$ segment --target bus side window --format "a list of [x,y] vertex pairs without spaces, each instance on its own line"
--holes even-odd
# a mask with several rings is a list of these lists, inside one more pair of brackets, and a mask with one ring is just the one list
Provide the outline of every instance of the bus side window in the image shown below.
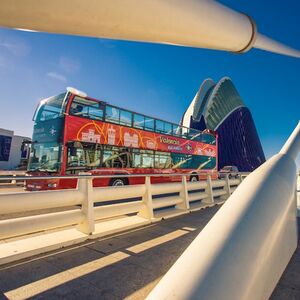
[[181,126],[173,124],[173,133],[172,133],[173,135],[181,137],[182,133],[182,129]]
[[159,120],[156,120],[155,123],[155,131],[159,133],[170,134],[172,134],[173,130],[173,124],[171,124],[171,123]]
[[154,120],[153,118],[145,117],[145,130],[154,131]]
[[130,150],[128,148],[124,148],[122,149],[121,147],[119,154],[120,158],[122,159],[123,163],[122,167],[124,168],[128,168],[132,167],[132,156]]
[[191,155],[181,154],[172,153],[171,156],[173,161],[173,165],[172,168],[187,169],[192,168],[191,163],[192,157]]
[[68,162],[67,166],[68,168],[77,167],[85,167],[86,163],[84,152],[84,150],[82,149],[70,147],[68,149]]
[[155,168],[162,169],[171,168],[172,166],[172,164],[171,153],[161,152],[156,152],[155,155]]
[[216,137],[214,135],[206,133],[203,133],[201,137],[201,141],[208,144],[215,145],[216,145]]
[[120,109],[107,105],[106,108],[106,112],[105,121],[106,121],[118,124],[120,123]]
[[140,150],[141,156],[141,167],[144,168],[153,168],[154,166],[154,152],[150,150]]
[[98,103],[94,105],[89,107],[88,112],[89,118],[97,120],[103,120],[103,117],[104,105],[100,103]]
[[102,120],[103,118],[104,103],[94,101],[76,96],[72,102],[69,113],[76,116],[88,118],[96,120]]
[[122,110],[120,110],[120,124],[123,125],[130,126],[131,128],[132,124],[132,113],[128,111]]
[[154,166],[154,152],[151,150],[141,150],[133,149],[132,155],[133,155],[132,163],[132,167],[137,168],[153,168]]
[[133,127],[140,129],[144,129],[145,121],[145,117],[143,115],[135,114],[134,113],[133,120]]
[[202,169],[214,169],[216,166],[216,158],[214,157],[207,156],[193,155],[192,162],[192,168],[195,169],[201,170]]
[[154,131],[154,119],[137,114],[134,114],[133,117],[133,127],[140,129],[144,129],[150,131]]
[[112,167],[112,157],[113,153],[112,149],[104,149],[103,154],[102,167]]
[[155,120],[155,131],[158,133],[164,133],[164,122],[160,120]]
[[135,168],[141,167],[141,158],[140,151],[136,149],[133,149],[132,152],[132,167]]
[[166,134],[170,134],[171,135],[173,131],[173,125],[171,123],[165,122],[164,131]]

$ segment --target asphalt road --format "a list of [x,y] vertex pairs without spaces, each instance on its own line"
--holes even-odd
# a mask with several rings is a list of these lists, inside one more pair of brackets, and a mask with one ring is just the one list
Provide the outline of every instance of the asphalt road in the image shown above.
[[[173,264],[218,210],[220,206],[216,206],[153,224],[145,227],[104,239],[90,240],[80,245],[70,247],[0,267],[0,299],[44,299],[99,299],[103,300],[126,299],[134,300],[144,299]],[[201,249],[199,249],[199,259],[201,259]]]

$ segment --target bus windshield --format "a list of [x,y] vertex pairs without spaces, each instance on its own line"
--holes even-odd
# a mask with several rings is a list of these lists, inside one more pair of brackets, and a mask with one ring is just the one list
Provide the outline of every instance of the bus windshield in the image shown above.
[[67,93],[63,93],[49,98],[41,101],[39,106],[36,111],[33,120],[36,122],[45,121],[55,119],[61,116],[63,112],[63,109],[65,105],[66,104],[64,100]]
[[60,156],[61,148],[59,144],[55,143],[51,142],[53,143],[36,143],[32,144],[32,147],[28,169],[30,171],[36,171],[55,172],[59,171],[60,161]]

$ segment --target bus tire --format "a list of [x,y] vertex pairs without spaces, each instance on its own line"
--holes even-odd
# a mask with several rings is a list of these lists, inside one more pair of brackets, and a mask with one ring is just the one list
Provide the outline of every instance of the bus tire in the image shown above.
[[128,185],[128,180],[125,178],[112,178],[109,183],[110,186],[115,186],[113,187],[122,186]]
[[199,181],[199,177],[197,175],[193,175],[191,176],[190,177],[190,182],[195,182]]

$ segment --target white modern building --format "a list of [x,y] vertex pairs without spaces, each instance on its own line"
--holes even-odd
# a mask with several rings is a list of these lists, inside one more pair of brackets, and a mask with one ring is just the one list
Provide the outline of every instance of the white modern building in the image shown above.
[[28,156],[28,150],[25,146],[24,150],[22,146],[23,141],[28,141],[32,140],[28,137],[14,135],[14,131],[9,130],[0,128],[0,170],[11,170],[16,168],[22,164],[26,163]]
[[216,82],[209,78],[202,83],[199,90],[183,116],[181,123],[185,126],[202,131],[206,129],[212,130],[218,133],[218,164],[219,170],[225,166],[237,166],[240,171],[247,172],[251,172],[265,162],[265,157],[261,143],[249,108],[247,108],[232,81],[229,77],[224,77]]

